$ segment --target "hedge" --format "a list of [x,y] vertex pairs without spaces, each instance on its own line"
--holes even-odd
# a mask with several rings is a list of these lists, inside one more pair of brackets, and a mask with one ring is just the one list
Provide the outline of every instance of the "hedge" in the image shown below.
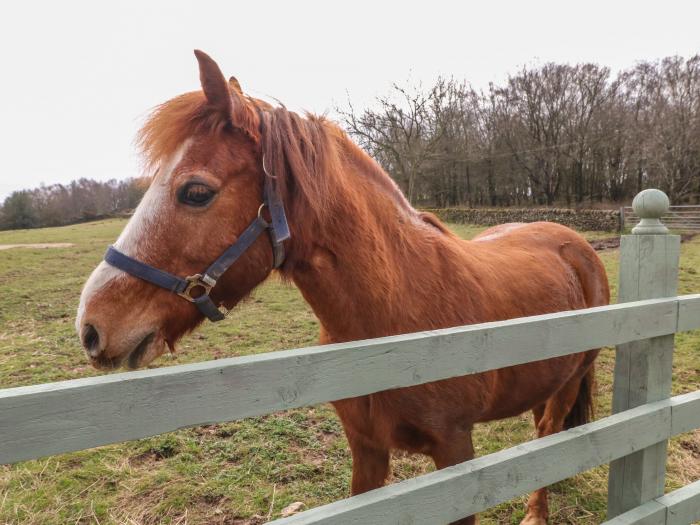
[[547,221],[554,222],[584,231],[618,231],[620,218],[618,210],[608,210],[586,209],[579,210],[563,208],[436,208],[423,210],[434,214],[446,222],[475,224],[489,226],[512,222],[528,222]]

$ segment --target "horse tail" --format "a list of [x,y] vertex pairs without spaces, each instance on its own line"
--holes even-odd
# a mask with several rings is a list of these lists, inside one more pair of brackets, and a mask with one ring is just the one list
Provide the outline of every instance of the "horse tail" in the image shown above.
[[588,423],[594,417],[594,407],[593,400],[595,381],[595,366],[593,361],[586,373],[581,380],[577,397],[575,402],[564,421],[564,429],[568,429]]

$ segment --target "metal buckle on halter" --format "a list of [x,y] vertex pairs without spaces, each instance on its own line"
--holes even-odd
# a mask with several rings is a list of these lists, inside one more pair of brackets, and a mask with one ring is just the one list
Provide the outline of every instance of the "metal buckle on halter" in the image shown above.
[[264,209],[268,208],[268,206],[266,202],[264,202],[259,206],[258,210],[257,215],[258,220],[261,220],[265,225],[268,229],[270,227],[270,223],[263,217],[262,213]]
[[191,302],[195,302],[196,297],[191,296],[192,290],[198,287],[204,288],[204,292],[200,295],[208,295],[216,282],[207,275],[197,274],[184,278],[188,283],[187,287],[181,292],[176,294]]

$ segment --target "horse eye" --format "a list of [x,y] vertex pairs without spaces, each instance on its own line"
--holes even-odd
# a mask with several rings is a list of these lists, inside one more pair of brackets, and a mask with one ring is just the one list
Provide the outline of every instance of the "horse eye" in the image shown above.
[[193,206],[205,206],[214,196],[216,191],[201,183],[188,183],[181,188],[178,193],[178,199],[181,203]]

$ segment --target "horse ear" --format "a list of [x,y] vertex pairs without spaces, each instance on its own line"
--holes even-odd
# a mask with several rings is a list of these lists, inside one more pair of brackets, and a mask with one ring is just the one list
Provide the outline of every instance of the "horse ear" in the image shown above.
[[259,121],[255,109],[251,104],[247,103],[237,80],[233,78],[227,82],[216,62],[205,53],[199,50],[194,51],[199,64],[200,80],[207,102],[213,108],[237,129],[243,132],[255,141],[259,140]]
[[194,53],[199,64],[200,79],[201,85],[207,100],[210,105],[230,118],[233,113],[233,103],[231,95],[230,87],[216,62],[209,56],[205,53],[199,50],[195,50]]
[[229,79],[229,84],[231,88],[232,89],[242,95],[243,93],[242,88],[238,80],[233,76],[232,75]]

